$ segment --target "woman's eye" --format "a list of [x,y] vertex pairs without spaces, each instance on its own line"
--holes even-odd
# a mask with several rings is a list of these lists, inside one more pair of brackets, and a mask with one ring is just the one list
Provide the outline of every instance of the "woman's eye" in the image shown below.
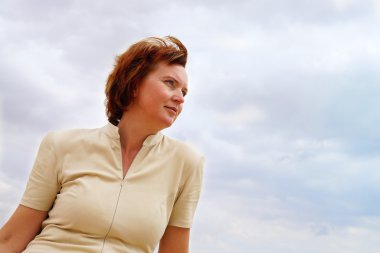
[[185,97],[187,93],[187,91],[186,90],[182,90],[182,94],[184,98]]
[[166,80],[164,81],[167,85],[171,86],[174,86],[174,81],[172,80]]

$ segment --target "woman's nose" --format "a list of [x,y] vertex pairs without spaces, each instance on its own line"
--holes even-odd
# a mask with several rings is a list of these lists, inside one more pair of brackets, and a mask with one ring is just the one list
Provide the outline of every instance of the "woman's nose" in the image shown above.
[[179,92],[178,92],[174,95],[173,99],[178,103],[180,104],[184,103],[184,97],[182,93],[182,91]]

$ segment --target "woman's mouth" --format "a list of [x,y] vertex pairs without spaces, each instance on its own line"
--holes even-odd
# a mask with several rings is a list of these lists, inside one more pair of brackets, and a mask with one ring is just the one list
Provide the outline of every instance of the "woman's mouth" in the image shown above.
[[177,113],[178,109],[176,107],[168,106],[163,106],[166,108],[174,112],[175,113]]

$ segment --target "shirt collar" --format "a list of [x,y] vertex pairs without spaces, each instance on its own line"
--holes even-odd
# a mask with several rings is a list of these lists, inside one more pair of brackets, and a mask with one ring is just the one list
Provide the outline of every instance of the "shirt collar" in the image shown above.
[[[115,140],[120,140],[120,136],[118,131],[119,129],[118,127],[109,122],[102,128],[106,135]],[[144,140],[143,145],[144,146],[152,146],[159,143],[162,140],[163,136],[159,131],[158,133],[150,135]]]

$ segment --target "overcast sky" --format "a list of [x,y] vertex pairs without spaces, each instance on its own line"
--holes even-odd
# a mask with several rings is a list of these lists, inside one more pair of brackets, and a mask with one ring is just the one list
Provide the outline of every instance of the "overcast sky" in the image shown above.
[[115,56],[126,50],[131,43],[149,36],[173,35],[182,40],[189,50],[189,92],[182,115],[171,129],[164,131],[169,135],[191,143],[207,156],[204,188],[192,231],[191,242],[192,253],[247,253],[320,253],[378,253],[380,244],[380,0],[332,0],[304,1],[300,0],[184,1],[93,1],[1,0],[0,8],[0,224],[4,223],[16,207],[22,194],[41,139],[49,131],[73,128],[96,128],[106,124],[104,109],[104,87],[106,79],[113,66]]

